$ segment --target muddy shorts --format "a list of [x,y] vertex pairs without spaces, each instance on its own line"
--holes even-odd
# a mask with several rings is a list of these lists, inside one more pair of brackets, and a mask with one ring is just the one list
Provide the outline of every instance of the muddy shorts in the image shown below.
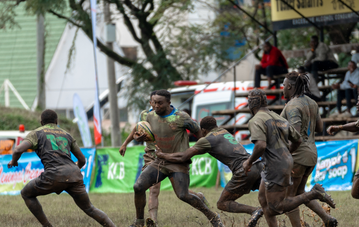
[[148,166],[155,160],[155,152],[146,152],[143,156],[144,160],[144,164],[142,168],[142,171]]
[[63,191],[67,192],[71,195],[75,195],[87,193],[86,190],[83,180],[76,182],[66,183],[68,182],[60,182],[54,181],[46,177],[41,174],[41,175],[33,180],[32,180],[25,186],[23,190],[31,189],[33,188],[37,191],[38,195],[45,195],[56,192],[55,193],[59,194]]
[[259,189],[260,184],[261,180],[261,172],[263,169],[263,164],[260,162],[258,162],[253,165],[252,166],[250,170],[246,175],[243,168],[241,168],[234,172],[232,177],[225,187],[225,190],[231,193],[236,194],[246,194],[250,193],[251,189],[253,191]]
[[314,168],[314,166],[306,166],[296,163],[293,164],[292,173],[292,177],[295,178],[305,177],[309,177],[309,176],[312,172]]
[[172,173],[177,172],[186,173],[184,174],[189,174],[189,163],[173,163],[160,159],[156,158],[154,161],[149,164],[151,166],[155,168],[164,174],[169,175]]

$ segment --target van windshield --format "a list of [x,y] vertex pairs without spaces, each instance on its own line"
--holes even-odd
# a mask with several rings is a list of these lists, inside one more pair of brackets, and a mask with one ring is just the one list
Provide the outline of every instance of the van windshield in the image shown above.
[[[230,102],[228,102],[224,103],[210,104],[197,106],[197,110],[196,112],[197,114],[196,119],[199,123],[204,117],[209,116],[210,116],[213,111],[216,111],[230,109]],[[217,120],[217,124],[218,126],[220,125],[228,119],[230,117],[227,115],[216,115],[213,117]]]

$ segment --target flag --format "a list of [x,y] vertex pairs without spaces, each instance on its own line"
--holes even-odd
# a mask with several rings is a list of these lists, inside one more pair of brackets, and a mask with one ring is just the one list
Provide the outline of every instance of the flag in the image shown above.
[[92,28],[93,40],[94,54],[95,74],[95,99],[93,111],[94,130],[95,144],[96,145],[100,143],[101,143],[102,132],[101,127],[101,122],[100,107],[99,98],[98,79],[97,60],[96,51],[97,47],[96,30],[96,12],[97,4],[96,0],[91,0],[91,14]]
[[92,147],[92,143],[91,136],[88,124],[88,119],[85,110],[83,106],[80,98],[78,94],[76,92],[73,97],[73,108],[74,114],[77,119],[77,122],[81,136],[84,147]]

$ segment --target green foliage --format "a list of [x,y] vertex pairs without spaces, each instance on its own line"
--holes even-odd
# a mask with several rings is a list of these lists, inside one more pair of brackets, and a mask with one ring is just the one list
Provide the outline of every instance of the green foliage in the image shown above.
[[65,0],[26,0],[26,10],[31,13],[35,15],[36,15],[40,14],[45,15],[48,10],[53,10],[58,12],[63,13],[66,8],[67,5]]
[[[41,111],[34,111],[34,112],[23,109],[18,108],[14,108],[0,107],[0,130],[18,130],[19,124],[24,124],[26,130],[33,130],[41,126],[40,121]],[[60,115],[59,114],[59,118],[58,122],[59,126],[71,134],[77,141],[80,147],[82,145],[82,140],[78,128],[77,124],[75,124],[70,120]]]
[[15,5],[14,2],[12,2],[0,1],[0,29],[12,29],[16,27],[20,28],[19,27],[19,26],[16,22],[15,18],[17,14],[16,14],[14,9]]

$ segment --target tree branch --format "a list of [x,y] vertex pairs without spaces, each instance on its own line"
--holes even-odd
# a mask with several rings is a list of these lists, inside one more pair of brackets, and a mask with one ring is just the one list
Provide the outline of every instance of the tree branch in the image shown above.
[[71,19],[70,18],[60,14],[52,10],[48,10],[48,12],[56,16],[61,19],[64,19],[74,25],[80,28],[82,28],[82,25],[79,24],[75,22]]

